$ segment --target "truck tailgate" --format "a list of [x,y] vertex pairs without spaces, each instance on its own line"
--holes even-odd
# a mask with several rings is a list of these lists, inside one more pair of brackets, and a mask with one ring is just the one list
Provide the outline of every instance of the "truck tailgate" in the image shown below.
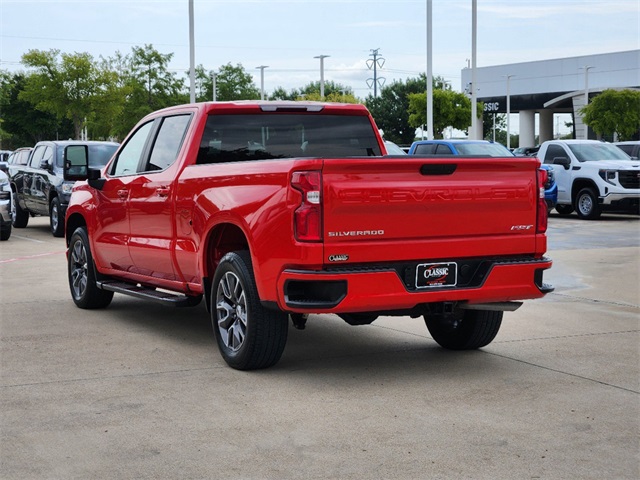
[[424,258],[450,258],[462,256],[533,254],[536,248],[537,169],[540,163],[534,158],[424,158],[411,156],[405,159],[397,157],[326,159],[323,165],[323,191],[325,256],[349,255],[350,261],[367,261],[369,256],[388,261]]

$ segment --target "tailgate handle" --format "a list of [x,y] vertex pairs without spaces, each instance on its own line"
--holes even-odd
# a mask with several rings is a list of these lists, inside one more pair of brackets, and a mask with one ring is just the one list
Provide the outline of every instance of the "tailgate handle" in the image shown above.
[[454,173],[457,167],[457,164],[423,164],[420,169],[420,173],[423,175],[450,175]]

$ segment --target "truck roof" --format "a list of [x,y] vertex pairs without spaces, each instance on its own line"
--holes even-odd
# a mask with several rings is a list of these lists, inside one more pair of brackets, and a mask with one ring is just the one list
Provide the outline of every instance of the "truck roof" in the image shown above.
[[203,102],[191,104],[184,104],[170,107],[150,113],[148,116],[153,116],[176,110],[183,110],[186,108],[191,108],[199,110],[204,110],[208,113],[214,111],[221,113],[239,113],[244,112],[248,113],[273,112],[293,113],[300,112],[331,114],[369,115],[369,112],[365,106],[361,104],[335,103],[327,102],[301,101],[272,101],[250,100],[244,100],[240,101],[210,102]]

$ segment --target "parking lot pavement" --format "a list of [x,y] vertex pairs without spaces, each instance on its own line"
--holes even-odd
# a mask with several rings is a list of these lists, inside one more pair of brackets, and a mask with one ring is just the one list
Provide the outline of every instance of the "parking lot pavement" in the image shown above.
[[421,319],[383,317],[370,326],[350,327],[333,315],[311,316],[304,332],[292,329],[282,361],[271,370],[241,373],[227,367],[217,352],[205,308],[172,309],[117,295],[109,308],[99,311],[77,310],[68,293],[63,239],[51,238],[46,219],[32,218],[27,229],[15,229],[10,240],[0,245],[0,476],[4,479],[171,478],[316,479],[421,479],[426,478],[523,479],[636,479],[640,477],[638,438],[640,433],[640,218],[607,216],[593,222],[551,217],[548,244],[555,264],[544,280],[557,286],[555,292],[506,315],[501,331],[493,343],[478,352],[449,352],[433,343]]

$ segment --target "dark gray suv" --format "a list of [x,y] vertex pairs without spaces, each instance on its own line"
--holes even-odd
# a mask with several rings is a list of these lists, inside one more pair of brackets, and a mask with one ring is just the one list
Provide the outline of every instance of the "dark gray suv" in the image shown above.
[[120,144],[113,142],[85,141],[44,141],[37,143],[30,155],[27,165],[9,164],[10,181],[14,196],[13,227],[18,228],[26,228],[30,216],[50,216],[51,233],[58,238],[64,236],[64,218],[74,182],[68,182],[63,179],[63,164],[65,147],[69,145],[88,145],[90,166],[97,167],[105,166]]

